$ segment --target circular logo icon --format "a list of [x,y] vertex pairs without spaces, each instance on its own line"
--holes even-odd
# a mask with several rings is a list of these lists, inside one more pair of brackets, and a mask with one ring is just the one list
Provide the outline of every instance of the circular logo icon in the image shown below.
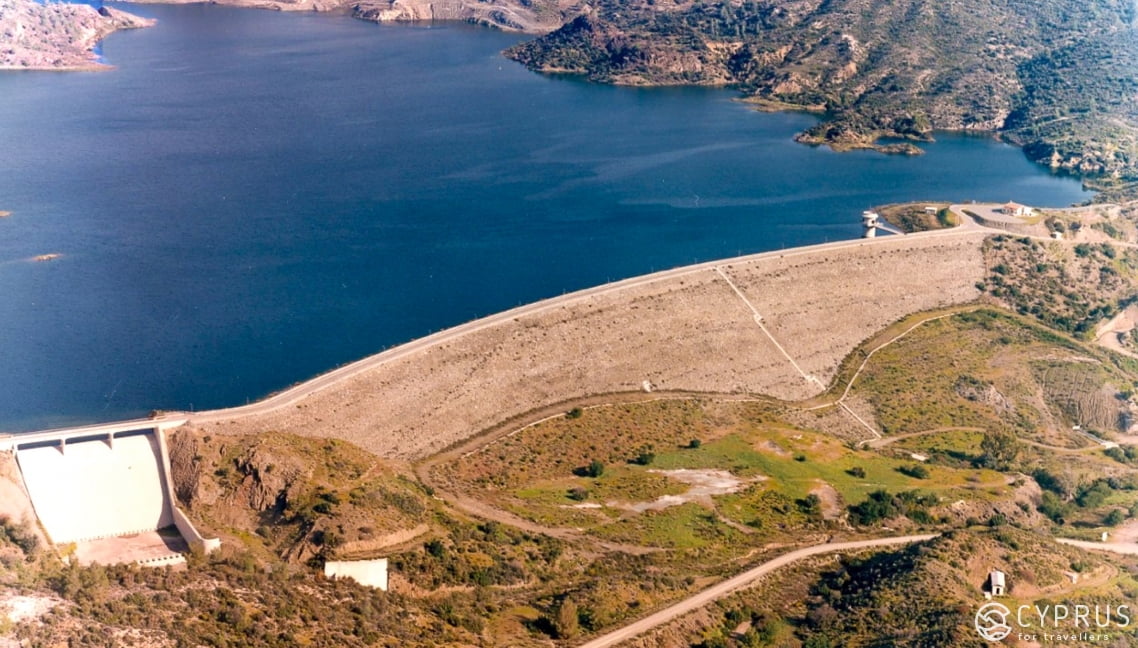
[[978,633],[983,639],[994,642],[1000,641],[1009,635],[1012,629],[1008,622],[1008,618],[1011,613],[1007,607],[999,603],[992,602],[984,605],[977,612],[975,618],[975,626]]

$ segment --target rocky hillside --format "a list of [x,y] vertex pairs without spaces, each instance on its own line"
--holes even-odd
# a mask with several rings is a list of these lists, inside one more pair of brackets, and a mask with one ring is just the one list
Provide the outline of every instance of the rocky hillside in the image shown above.
[[824,111],[828,119],[798,137],[801,141],[843,148],[873,147],[880,136],[929,141],[933,129],[995,131],[1020,144],[1037,162],[1094,178],[1104,186],[1138,180],[1138,153],[1134,147],[1138,115],[1135,80],[1134,5],[1128,0],[1022,2],[1018,0],[971,0],[949,3],[926,0],[758,0],[703,2],[644,0],[606,0],[553,33],[511,49],[508,55],[535,70],[577,73],[596,81],[623,84],[692,84],[737,86],[756,100],[776,108],[795,107]]
[[[584,3],[579,0],[214,0],[215,4],[286,11],[348,12],[360,19],[375,22],[401,22],[443,20],[475,23],[505,30],[544,33],[559,28],[568,17],[579,13]],[[193,0],[150,0],[157,3],[178,4]]]
[[[864,558],[843,558],[837,568],[823,573],[814,587],[799,631],[806,637],[805,645],[858,646],[904,645],[909,646],[987,646],[975,633],[973,619],[976,602],[983,600],[981,588],[990,569],[998,569],[1008,574],[1011,597],[1028,600],[1047,595],[1067,601],[1093,604],[1087,594],[1071,586],[1067,573],[1084,572],[1087,579],[1104,578],[1115,569],[1090,556],[1011,527],[989,532],[972,530],[952,532],[929,542]],[[1106,588],[1113,596],[1126,597],[1112,584]]]
[[40,4],[29,0],[0,0],[0,69],[87,69],[100,67],[93,50],[98,41],[116,30],[149,26],[154,22],[116,9],[106,8],[98,10],[88,5],[57,3]]
[[355,17],[377,22],[436,20],[456,20],[481,24],[506,30],[542,33],[558,28],[565,21],[565,16],[579,10],[579,2],[540,0],[536,2],[528,0],[360,0],[349,5]]

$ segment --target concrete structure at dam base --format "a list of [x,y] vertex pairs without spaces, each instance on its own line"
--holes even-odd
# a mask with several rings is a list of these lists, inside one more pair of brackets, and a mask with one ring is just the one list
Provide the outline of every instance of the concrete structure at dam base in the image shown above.
[[[221,546],[219,539],[203,537],[176,504],[164,431],[182,425],[182,421],[134,421],[12,436],[0,438],[0,452],[10,455],[17,469],[9,472],[3,490],[9,495],[4,508],[25,518],[30,509],[49,543],[64,548],[82,564],[134,562],[154,566],[184,564],[186,551],[195,550],[207,553]],[[27,504],[17,501],[22,495]]]
[[327,561],[324,566],[324,576],[332,579],[349,578],[354,580],[361,585],[385,591],[388,589],[388,562],[386,558],[379,559],[348,561]]

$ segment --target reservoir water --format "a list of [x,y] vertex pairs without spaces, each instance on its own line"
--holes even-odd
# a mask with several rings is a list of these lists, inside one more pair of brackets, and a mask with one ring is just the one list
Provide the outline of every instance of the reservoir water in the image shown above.
[[379,26],[341,16],[279,13],[201,5],[123,7],[160,20],[155,28],[114,34],[103,43],[103,56],[117,69],[99,73],[0,73],[0,210],[13,212],[0,225],[0,430],[15,431],[141,415],[152,409],[204,409],[244,403],[342,364],[439,329],[523,303],[612,280],[703,260],[857,236],[859,212],[876,204],[906,200],[1012,200],[1035,205],[1063,205],[1087,199],[1076,180],[1055,177],[1028,162],[1019,150],[985,138],[943,135],[917,159],[809,148],[791,140],[814,116],[755,113],[725,90],[615,88],[532,74],[498,53],[524,37],[465,25]]

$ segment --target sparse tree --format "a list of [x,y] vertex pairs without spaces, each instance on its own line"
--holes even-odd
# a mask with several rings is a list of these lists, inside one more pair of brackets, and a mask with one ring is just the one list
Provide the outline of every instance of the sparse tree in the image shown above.
[[576,637],[579,633],[579,624],[578,609],[576,604],[572,600],[567,598],[560,605],[553,620],[553,628],[558,639],[570,639]]
[[979,467],[983,467],[1001,471],[1006,470],[1010,467],[1018,455],[1019,451],[1019,441],[1013,434],[1004,432],[993,432],[985,435],[980,444],[981,454],[974,463]]

